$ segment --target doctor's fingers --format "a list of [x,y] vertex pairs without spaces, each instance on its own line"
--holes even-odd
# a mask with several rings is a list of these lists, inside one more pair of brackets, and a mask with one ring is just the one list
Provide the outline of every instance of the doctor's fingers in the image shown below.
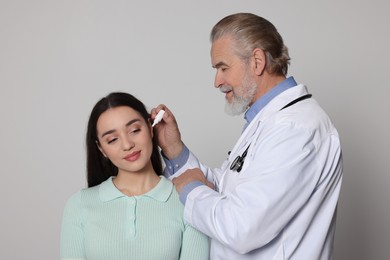
[[193,169],[189,169],[184,172],[179,176],[172,179],[173,184],[174,184],[177,191],[180,192],[180,191],[183,187],[189,183],[194,181],[198,181],[206,185],[212,189],[214,189],[214,187],[213,183],[209,182],[201,170],[197,168]]
[[182,189],[188,182],[185,181],[185,179],[181,178],[181,176],[177,177],[175,177],[172,179],[172,183],[173,183],[175,187],[177,192],[180,192]]
[[214,190],[214,184],[209,181],[206,179],[206,183],[205,184],[210,188]]
[[163,116],[163,120],[168,123],[169,122],[176,122],[175,116],[174,116],[172,112],[166,105],[162,104],[159,105],[151,110],[151,118],[154,119],[160,110],[164,110],[165,112]]
[[194,169],[189,169],[185,171],[182,175],[188,179],[192,181],[199,181],[209,186],[208,184],[208,180],[206,179],[205,175],[202,171],[201,169],[197,168],[192,168]]

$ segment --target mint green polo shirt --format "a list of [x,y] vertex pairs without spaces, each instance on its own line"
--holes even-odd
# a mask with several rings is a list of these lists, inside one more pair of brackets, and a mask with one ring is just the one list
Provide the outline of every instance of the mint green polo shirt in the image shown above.
[[111,176],[108,180],[95,187],[83,189],[69,198],[64,210],[61,234],[60,252],[62,260],[69,259],[112,260],[127,260],[131,259],[138,260],[193,260],[209,259],[209,242],[206,236],[185,223],[183,219],[183,206],[173,185],[168,179],[162,177],[157,185],[146,194],[130,197],[123,194],[114,186]]

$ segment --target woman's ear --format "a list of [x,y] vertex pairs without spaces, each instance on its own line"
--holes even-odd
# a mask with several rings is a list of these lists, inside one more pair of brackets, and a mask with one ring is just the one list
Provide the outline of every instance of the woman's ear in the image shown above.
[[151,137],[153,140],[154,134],[154,129],[151,125],[150,123],[149,127],[150,127]]
[[266,65],[266,57],[265,53],[262,49],[258,48],[256,48],[253,52],[255,67],[254,72],[255,70],[256,75],[261,76],[264,72]]

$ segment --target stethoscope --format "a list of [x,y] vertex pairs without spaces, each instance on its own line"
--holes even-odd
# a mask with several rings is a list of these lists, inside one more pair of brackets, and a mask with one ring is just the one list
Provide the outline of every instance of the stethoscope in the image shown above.
[[241,156],[239,155],[235,158],[231,165],[230,169],[234,171],[240,172],[242,169],[245,159],[248,150],[250,146],[250,143],[247,148],[245,150]]
[[[242,169],[244,164],[245,158],[247,155],[248,150],[250,146],[250,143],[248,146],[242,154],[243,155],[238,155],[234,160],[231,165],[230,170],[240,172]],[[300,97],[294,100],[286,105],[281,109],[279,110],[282,110],[298,102],[311,97],[313,95],[309,94],[307,94],[305,95]],[[229,153],[230,155],[230,152]]]

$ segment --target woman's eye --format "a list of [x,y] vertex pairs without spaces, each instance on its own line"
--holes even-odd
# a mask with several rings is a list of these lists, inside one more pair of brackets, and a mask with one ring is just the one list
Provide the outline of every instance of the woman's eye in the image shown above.
[[129,134],[135,134],[141,131],[141,129],[139,128],[135,128],[137,129],[133,129],[129,131]]
[[108,140],[107,141],[108,144],[114,143],[117,139],[118,138],[113,138]]

